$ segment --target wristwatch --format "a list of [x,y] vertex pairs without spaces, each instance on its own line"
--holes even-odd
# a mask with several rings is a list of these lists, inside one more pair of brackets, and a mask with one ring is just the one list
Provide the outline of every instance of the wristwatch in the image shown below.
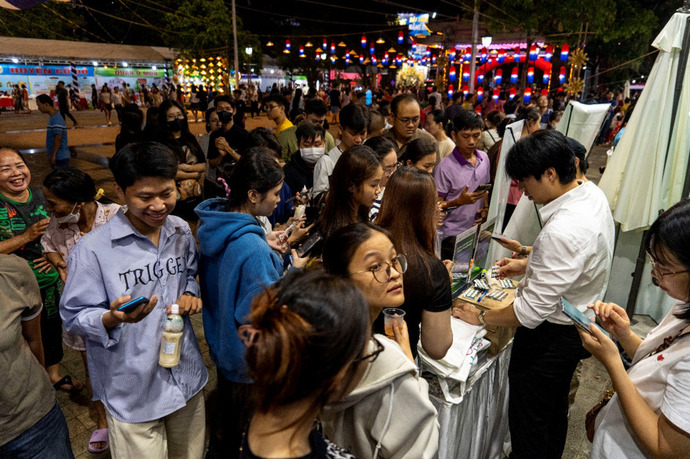
[[479,311],[478,316],[477,315],[478,320],[482,326],[486,326],[487,324],[485,320],[485,315],[487,312],[488,311],[483,309]]
[[521,250],[519,254],[521,256],[526,256],[527,254],[527,247],[524,245],[522,245]]

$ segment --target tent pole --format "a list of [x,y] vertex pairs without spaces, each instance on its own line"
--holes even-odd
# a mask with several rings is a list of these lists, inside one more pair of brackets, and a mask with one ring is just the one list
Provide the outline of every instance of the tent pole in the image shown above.
[[633,317],[638,296],[644,269],[646,256],[645,249],[645,242],[647,231],[643,231],[642,239],[636,262],[635,269],[632,275],[633,279],[626,307],[626,312],[629,318]]
[[[688,47],[690,47],[690,15],[686,19],[686,23],[683,40],[682,48],[680,52],[680,56],[675,84],[673,104],[672,106],[671,121],[669,129],[669,142],[664,167],[668,161],[670,151],[673,147],[671,143],[672,137],[673,135],[679,102],[683,87],[684,76],[685,76],[688,59]],[[686,187],[688,186],[687,179],[686,180]],[[683,197],[686,194],[684,189]]]

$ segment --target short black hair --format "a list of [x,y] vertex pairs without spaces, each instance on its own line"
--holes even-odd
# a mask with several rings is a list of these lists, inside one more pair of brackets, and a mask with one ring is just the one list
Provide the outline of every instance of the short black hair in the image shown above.
[[577,159],[579,159],[579,163],[578,168],[582,174],[586,174],[589,166],[586,156],[587,151],[584,145],[578,141],[569,137],[565,137],[574,154]]
[[531,176],[538,180],[548,168],[554,168],[561,184],[568,184],[576,178],[575,156],[564,135],[555,130],[540,130],[519,140],[509,151],[505,162],[506,173],[513,179],[522,180]]
[[436,154],[436,146],[431,140],[421,137],[410,142],[404,152],[400,159],[403,164],[407,164],[408,159],[414,165],[420,161],[424,157],[432,154]]
[[169,147],[157,142],[138,142],[128,144],[119,150],[110,160],[110,169],[113,174],[115,181],[123,190],[132,185],[139,179],[145,177],[158,177],[173,180],[177,174],[178,162],[174,152]]
[[305,99],[304,106],[304,110],[306,114],[312,114],[316,115],[320,117],[322,116],[326,116],[327,110],[326,104],[323,100],[315,98],[309,98]]
[[247,140],[247,149],[255,147],[263,147],[273,152],[279,160],[282,154],[282,147],[273,130],[265,127],[259,127],[250,131]]
[[390,107],[391,114],[397,115],[399,106],[405,103],[415,103],[419,106],[418,100],[411,94],[404,93],[396,96],[392,99]]
[[364,145],[370,147],[380,162],[382,161],[384,157],[390,153],[391,151],[395,152],[395,144],[389,139],[383,136],[377,136],[367,139],[364,143]]
[[506,115],[515,114],[516,111],[518,107],[518,102],[515,97],[505,102],[504,107],[504,111]]
[[46,94],[41,94],[37,96],[36,97],[36,101],[39,103],[45,104],[49,104],[50,106],[54,106],[54,102],[52,98]]
[[428,114],[428,118],[433,119],[434,122],[445,126],[445,123],[446,119],[445,114],[443,110],[438,109],[432,111]]
[[236,107],[236,103],[234,99],[227,95],[221,95],[223,96],[218,96],[214,98],[214,105],[217,109],[218,102],[225,102],[229,103],[232,107],[234,110]]
[[49,190],[59,198],[67,201],[71,203],[85,203],[94,201],[96,190],[95,184],[92,178],[86,173],[76,168],[70,166],[56,169],[47,175],[43,182],[43,186]]
[[471,110],[463,109],[457,114],[453,120],[453,131],[456,132],[467,130],[479,129],[482,130],[484,126],[482,116]]
[[312,140],[320,136],[325,142],[325,131],[322,126],[307,122],[302,122],[297,128],[295,132],[298,144],[301,139],[306,138],[304,139]]
[[268,104],[270,102],[274,102],[279,105],[283,106],[284,108],[285,113],[287,114],[289,109],[289,104],[287,100],[284,96],[281,95],[276,93],[277,94],[272,94],[264,101],[264,105]]
[[370,117],[367,108],[361,104],[351,103],[344,107],[340,112],[340,124],[343,129],[347,128],[355,132],[367,131],[370,121]]

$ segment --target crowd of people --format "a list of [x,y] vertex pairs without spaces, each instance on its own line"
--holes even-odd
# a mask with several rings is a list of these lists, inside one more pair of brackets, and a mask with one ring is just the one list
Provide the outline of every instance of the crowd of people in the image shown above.
[[[98,100],[108,110],[116,109],[122,126],[110,164],[118,203],[108,201],[87,174],[70,166],[53,137],[48,157],[54,169],[38,187],[20,152],[0,148],[0,277],[4,325],[0,340],[0,372],[8,376],[0,391],[0,457],[72,457],[66,421],[52,391],[77,392],[89,385],[98,421],[88,446],[91,452],[111,451],[112,457],[371,458],[434,458],[444,440],[425,379],[420,376],[418,349],[433,359],[443,359],[453,343],[452,319],[478,325],[517,327],[509,370],[509,417],[513,458],[561,457],[566,440],[569,390],[578,362],[592,355],[604,364],[616,392],[596,417],[592,457],[681,457],[690,449],[688,335],[690,303],[690,203],[684,200],[661,215],[645,238],[655,283],[679,303],[644,340],[634,335],[624,308],[602,301],[609,281],[614,245],[614,224],[604,193],[586,179],[586,148],[556,131],[562,100],[541,95],[532,105],[501,99],[480,104],[459,94],[447,102],[438,92],[329,90],[244,92],[207,98],[198,87],[187,105],[176,97],[163,97],[144,109],[124,91],[102,87]],[[541,207],[542,229],[535,241],[500,241],[514,256],[497,261],[500,278],[524,275],[512,306],[488,311],[451,299],[455,237],[487,219],[490,185],[500,173],[512,179],[506,221],[523,194]],[[159,364],[164,328],[178,309],[182,318],[179,364],[170,367]],[[209,377],[190,318],[200,313],[218,384],[212,403],[203,396]],[[607,335],[593,324],[588,331],[577,328],[560,310],[561,298],[595,314]],[[82,353],[87,381],[58,374],[64,344]],[[504,171],[497,168],[506,126],[522,121],[521,137],[506,154]],[[260,106],[274,126],[246,131],[244,120]],[[381,316],[384,308],[402,308],[405,318],[388,330]],[[53,118],[65,121],[49,96],[41,97],[39,109]],[[202,113],[207,133],[198,138],[189,131],[190,114],[196,121]],[[614,338],[633,362],[627,373]]]

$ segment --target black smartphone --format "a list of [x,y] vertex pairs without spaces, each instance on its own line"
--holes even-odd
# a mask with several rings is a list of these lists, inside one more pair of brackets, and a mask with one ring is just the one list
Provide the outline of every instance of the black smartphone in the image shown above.
[[452,211],[458,208],[458,206],[450,206],[452,207],[447,207],[441,210],[442,213],[447,213]]
[[475,191],[476,192],[490,191],[492,188],[492,184],[490,183],[486,183],[488,184],[483,184],[479,185]]
[[118,311],[122,311],[126,313],[129,313],[133,311],[138,307],[143,304],[150,302],[148,298],[142,296],[138,298],[131,300],[118,308]]
[[301,258],[303,257],[313,250],[316,245],[322,240],[322,235],[318,232],[313,233],[305,242],[301,244],[297,251],[298,256]]
[[573,305],[563,298],[562,297],[560,301],[563,313],[571,319],[575,325],[584,331],[588,333],[593,334],[589,328],[589,324],[593,323],[607,336],[609,336],[608,332],[607,332],[593,320],[588,317]]

